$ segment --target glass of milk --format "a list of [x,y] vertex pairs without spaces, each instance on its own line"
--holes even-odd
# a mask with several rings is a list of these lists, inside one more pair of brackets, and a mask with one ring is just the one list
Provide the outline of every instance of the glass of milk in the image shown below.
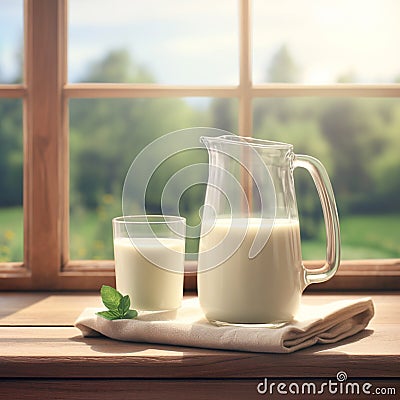
[[174,310],[180,307],[183,294],[184,264],[185,254],[185,233],[186,221],[184,217],[161,215],[136,215],[119,217],[112,219],[113,231],[116,285],[117,290],[124,295],[129,295],[133,309],[150,311]]

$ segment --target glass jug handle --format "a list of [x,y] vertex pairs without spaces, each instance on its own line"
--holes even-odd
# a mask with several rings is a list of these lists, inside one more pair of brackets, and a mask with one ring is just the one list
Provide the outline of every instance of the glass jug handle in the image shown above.
[[327,173],[324,167],[320,161],[313,157],[305,155],[295,155],[294,162],[294,168],[299,167],[304,168],[310,173],[318,192],[322,207],[326,230],[327,248],[325,264],[321,268],[315,269],[309,269],[305,268],[305,274],[306,284],[317,283],[323,282],[329,280],[336,272],[340,263],[340,232],[338,215],[333,190]]

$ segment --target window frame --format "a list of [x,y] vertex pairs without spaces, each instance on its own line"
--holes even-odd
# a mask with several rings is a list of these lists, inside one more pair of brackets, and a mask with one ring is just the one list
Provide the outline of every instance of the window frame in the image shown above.
[[[267,97],[400,97],[400,84],[348,84],[314,85],[269,83],[253,85],[251,62],[251,0],[239,0],[239,84],[222,86],[194,86],[143,84],[83,83],[71,84],[67,81],[68,0],[24,0],[24,79],[22,84],[12,85],[0,85],[0,98],[21,98],[23,102],[24,169],[23,197],[24,221],[24,263],[0,263],[0,290],[97,290],[103,284],[114,285],[114,261],[69,260],[69,113],[68,104],[70,99],[85,98],[132,98],[197,97],[235,98],[239,100],[238,119],[238,134],[248,137],[252,131],[252,99]],[[336,276],[326,283],[311,286],[311,290],[395,290],[400,288],[400,259],[342,261]],[[196,289],[195,263],[188,262],[189,272],[185,277],[185,288]],[[304,262],[309,268],[321,265],[321,261]]]

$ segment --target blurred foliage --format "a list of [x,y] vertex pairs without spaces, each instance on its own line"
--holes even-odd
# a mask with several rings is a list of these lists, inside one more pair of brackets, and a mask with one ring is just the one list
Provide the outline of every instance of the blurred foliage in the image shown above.
[[[369,99],[341,98],[337,99],[287,98],[283,99],[258,99],[255,104],[254,136],[261,138],[293,143],[295,152],[312,155],[323,162],[330,176],[337,199],[340,215],[394,213],[400,211],[400,159],[398,155],[400,150],[400,101],[396,99]],[[302,237],[309,238],[314,236],[321,220],[321,214],[319,201],[312,183],[306,172],[296,170],[296,188],[302,224]]]
[[[130,99],[70,99],[70,196],[71,218],[71,254],[72,258],[112,258],[111,218],[121,214],[121,197],[123,180],[133,159],[146,145],[167,132],[197,126],[211,126],[237,132],[237,99],[212,99],[208,107],[195,106],[184,99],[174,98],[146,99],[147,98]],[[327,168],[336,194],[340,215],[400,213],[400,99],[325,98],[261,98],[254,101],[253,128],[255,137],[292,143],[296,153],[305,153],[319,158]],[[22,105],[20,100],[0,99],[0,207],[22,205]],[[91,65],[82,81],[89,82],[156,82],[147,69],[131,59],[126,50],[115,50]],[[309,176],[304,172],[296,171],[296,189],[300,211],[303,238],[316,238],[321,232],[321,212],[317,194]],[[148,212],[158,213],[160,190],[173,172],[202,159],[199,155],[187,152],[164,165],[153,178],[147,194]],[[281,46],[266,71],[271,82],[297,82],[301,73],[286,46]],[[204,184],[186,191],[178,207],[192,226],[199,222],[198,211],[204,199]],[[0,258],[12,257],[7,253],[11,239],[10,230],[0,226]],[[345,74],[337,80],[347,81]],[[196,245],[191,242],[190,247],[195,250]]]
[[23,161],[22,144],[23,140],[22,127],[22,101],[19,99],[0,99],[0,207],[6,207],[16,205],[22,205],[22,187]]
[[15,207],[0,207],[0,262],[17,261],[23,261],[23,215],[22,206],[17,206]]
[[284,43],[277,51],[272,59],[270,64],[268,67],[266,81],[268,82],[295,83],[300,81],[301,77],[301,68],[296,64],[291,55],[288,46]]
[[[234,130],[235,120],[235,101],[230,99],[214,99],[208,109],[196,108],[183,99],[175,98],[150,99],[142,98],[134,99],[75,99],[70,102],[70,195],[71,225],[81,223],[85,210],[97,210],[102,207],[105,213],[99,214],[97,233],[91,232],[96,248],[92,251],[75,250],[79,244],[79,240],[71,238],[71,246],[72,256],[88,258],[102,258],[104,254],[99,244],[104,242],[109,244],[106,254],[110,253],[111,236],[107,224],[111,227],[111,218],[122,214],[121,199],[124,179],[132,162],[142,149],[163,134],[177,130],[201,125],[212,126],[227,130]],[[150,74],[133,62],[125,50],[111,52],[103,59],[92,65],[83,81],[94,82],[155,82]],[[165,161],[152,177],[147,188],[146,209],[148,213],[160,213],[160,203],[161,193],[168,179],[177,171],[188,165],[198,162],[206,162],[205,153],[197,154],[190,150]],[[181,214],[186,217],[190,225],[197,225],[198,209],[204,201],[205,187],[200,185],[191,188],[182,197],[179,207]],[[104,207],[104,197],[114,198],[114,207]]]

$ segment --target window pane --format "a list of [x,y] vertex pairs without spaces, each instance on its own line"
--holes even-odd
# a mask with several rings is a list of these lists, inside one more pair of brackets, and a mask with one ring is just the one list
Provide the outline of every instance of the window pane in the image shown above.
[[0,84],[9,83],[18,83],[22,81],[23,38],[23,0],[2,0],[0,5],[1,9],[0,14]]
[[[338,207],[341,227],[343,259],[384,258],[400,258],[400,159],[399,155],[400,143],[400,99],[357,99],[283,98],[281,99],[258,99],[254,105],[254,129],[256,137],[293,143],[295,153],[309,154],[318,158],[324,163],[330,176],[335,193]],[[303,255],[305,259],[322,259],[325,255],[325,234],[320,205],[314,186],[306,171],[300,169],[295,172],[296,189],[303,243]]]
[[[237,1],[233,0],[188,2],[184,0],[150,0],[146,1],[116,0],[112,1],[98,0],[69,0],[69,82],[152,82],[172,84],[236,84],[238,80],[238,30]],[[111,74],[105,79],[100,71],[93,66],[93,62],[103,59],[103,68],[107,68],[107,54],[111,53],[114,57],[129,58],[135,62],[129,70],[109,70]]]
[[332,2],[313,0],[268,2],[261,0],[254,0],[254,59],[253,70],[255,82],[298,82],[312,84],[323,84],[339,82],[367,83],[400,82],[400,52],[398,51],[400,35],[400,2],[396,0],[339,0]]
[[22,198],[23,161],[22,120],[22,101],[19,99],[0,99],[0,205],[0,262],[17,261],[23,261],[23,221]]
[[[199,126],[211,126],[235,132],[237,131],[236,112],[237,106],[236,101],[228,99],[202,99],[188,98],[182,99],[167,98],[163,99],[74,99],[70,101],[70,254],[72,259],[113,259],[112,243],[111,219],[122,214],[121,205],[123,183],[131,163],[144,147],[159,137],[172,131]],[[194,163],[207,163],[207,156],[204,149],[203,154],[199,154],[194,151],[185,151],[164,161],[153,176],[147,188],[146,199],[146,209],[148,213],[156,214],[160,213],[160,195],[169,178],[176,172]],[[180,196],[179,207],[180,214],[188,219],[188,223],[193,226],[198,224],[198,211],[204,200],[205,186],[200,184],[190,188],[191,176],[186,175],[185,182],[179,181],[189,189]],[[187,251],[196,252],[197,241],[191,241]],[[176,204],[178,199],[166,199]],[[149,154],[157,159],[157,154]]]

